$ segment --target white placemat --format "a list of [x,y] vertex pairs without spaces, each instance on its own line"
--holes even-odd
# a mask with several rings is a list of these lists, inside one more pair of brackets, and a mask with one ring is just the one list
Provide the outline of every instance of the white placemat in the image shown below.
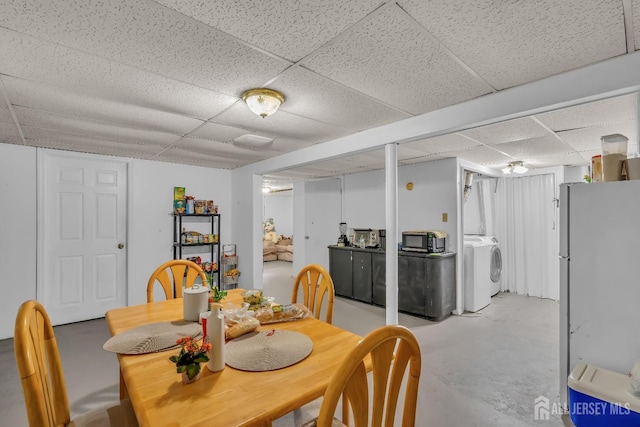
[[234,368],[247,371],[266,371],[280,369],[295,364],[307,357],[313,351],[313,344],[310,338],[299,332],[284,330],[268,330],[270,331],[255,332],[237,338],[227,343],[225,349],[225,358],[226,364]]
[[122,354],[141,354],[167,350],[178,347],[175,340],[187,336],[191,336],[196,338],[202,335],[202,331],[201,327],[198,323],[182,321],[176,321],[172,322],[159,322],[142,325],[125,331],[110,338],[103,346],[104,350]]

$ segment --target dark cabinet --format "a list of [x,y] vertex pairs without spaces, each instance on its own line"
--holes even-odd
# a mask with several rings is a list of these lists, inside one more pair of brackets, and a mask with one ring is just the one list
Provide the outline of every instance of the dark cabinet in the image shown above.
[[372,302],[377,305],[384,306],[386,305],[386,253],[372,253],[371,256],[372,278]]
[[[398,255],[398,309],[402,312],[427,318],[438,321],[448,317],[456,307],[456,253],[429,254],[416,252],[401,251]],[[352,298],[364,302],[386,306],[386,253],[380,250],[329,246],[330,262],[330,273],[334,283],[336,295]]]
[[407,255],[398,256],[398,309],[401,311],[422,316],[426,315],[425,303],[427,270],[426,265],[425,258],[419,256]]
[[372,302],[372,273],[371,258],[372,254],[368,252],[352,251],[353,273],[353,298],[360,301],[370,303]]
[[347,250],[330,249],[329,254],[329,264],[330,274],[333,281],[336,295],[353,298],[353,281],[352,252]]

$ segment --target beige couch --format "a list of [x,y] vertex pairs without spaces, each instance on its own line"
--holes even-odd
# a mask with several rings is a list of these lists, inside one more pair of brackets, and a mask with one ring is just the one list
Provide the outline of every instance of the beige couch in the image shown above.
[[292,238],[288,237],[280,236],[281,238],[277,244],[271,241],[263,240],[263,261],[266,262],[270,261],[281,260],[291,262],[293,261],[293,243]]
[[292,238],[282,238],[276,245],[277,259],[280,260],[291,262],[293,261],[293,242]]

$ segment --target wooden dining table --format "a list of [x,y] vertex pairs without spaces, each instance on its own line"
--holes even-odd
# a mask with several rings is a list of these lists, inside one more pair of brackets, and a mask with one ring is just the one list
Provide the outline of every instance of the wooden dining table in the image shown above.
[[[183,384],[169,356],[178,353],[179,349],[136,355],[118,354],[121,374],[126,392],[132,403],[140,426],[158,427],[163,426],[262,426],[322,396],[332,376],[347,354],[362,337],[314,318],[263,325],[258,330],[284,329],[303,333],[313,341],[313,349],[310,355],[294,365],[276,370],[260,372],[241,371],[227,366],[221,372],[210,372],[203,363],[201,379],[191,384]],[[139,325],[156,322],[181,320],[183,316],[183,299],[175,299],[113,309],[106,313],[106,320],[112,336]],[[242,290],[230,290],[223,302],[226,308],[230,304],[240,307],[242,303]]]

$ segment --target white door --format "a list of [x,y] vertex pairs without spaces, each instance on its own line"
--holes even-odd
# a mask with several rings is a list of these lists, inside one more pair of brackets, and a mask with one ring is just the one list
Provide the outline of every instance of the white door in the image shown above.
[[39,183],[38,222],[40,230],[38,234],[38,267],[37,296],[47,310],[54,325],[103,317],[108,309],[126,305],[126,231],[127,163],[89,155],[38,150]]
[[305,208],[305,253],[306,257],[305,264],[315,263],[329,269],[328,245],[336,245],[339,235],[339,224],[341,220],[341,179],[326,179],[328,180],[311,181],[306,183]]

